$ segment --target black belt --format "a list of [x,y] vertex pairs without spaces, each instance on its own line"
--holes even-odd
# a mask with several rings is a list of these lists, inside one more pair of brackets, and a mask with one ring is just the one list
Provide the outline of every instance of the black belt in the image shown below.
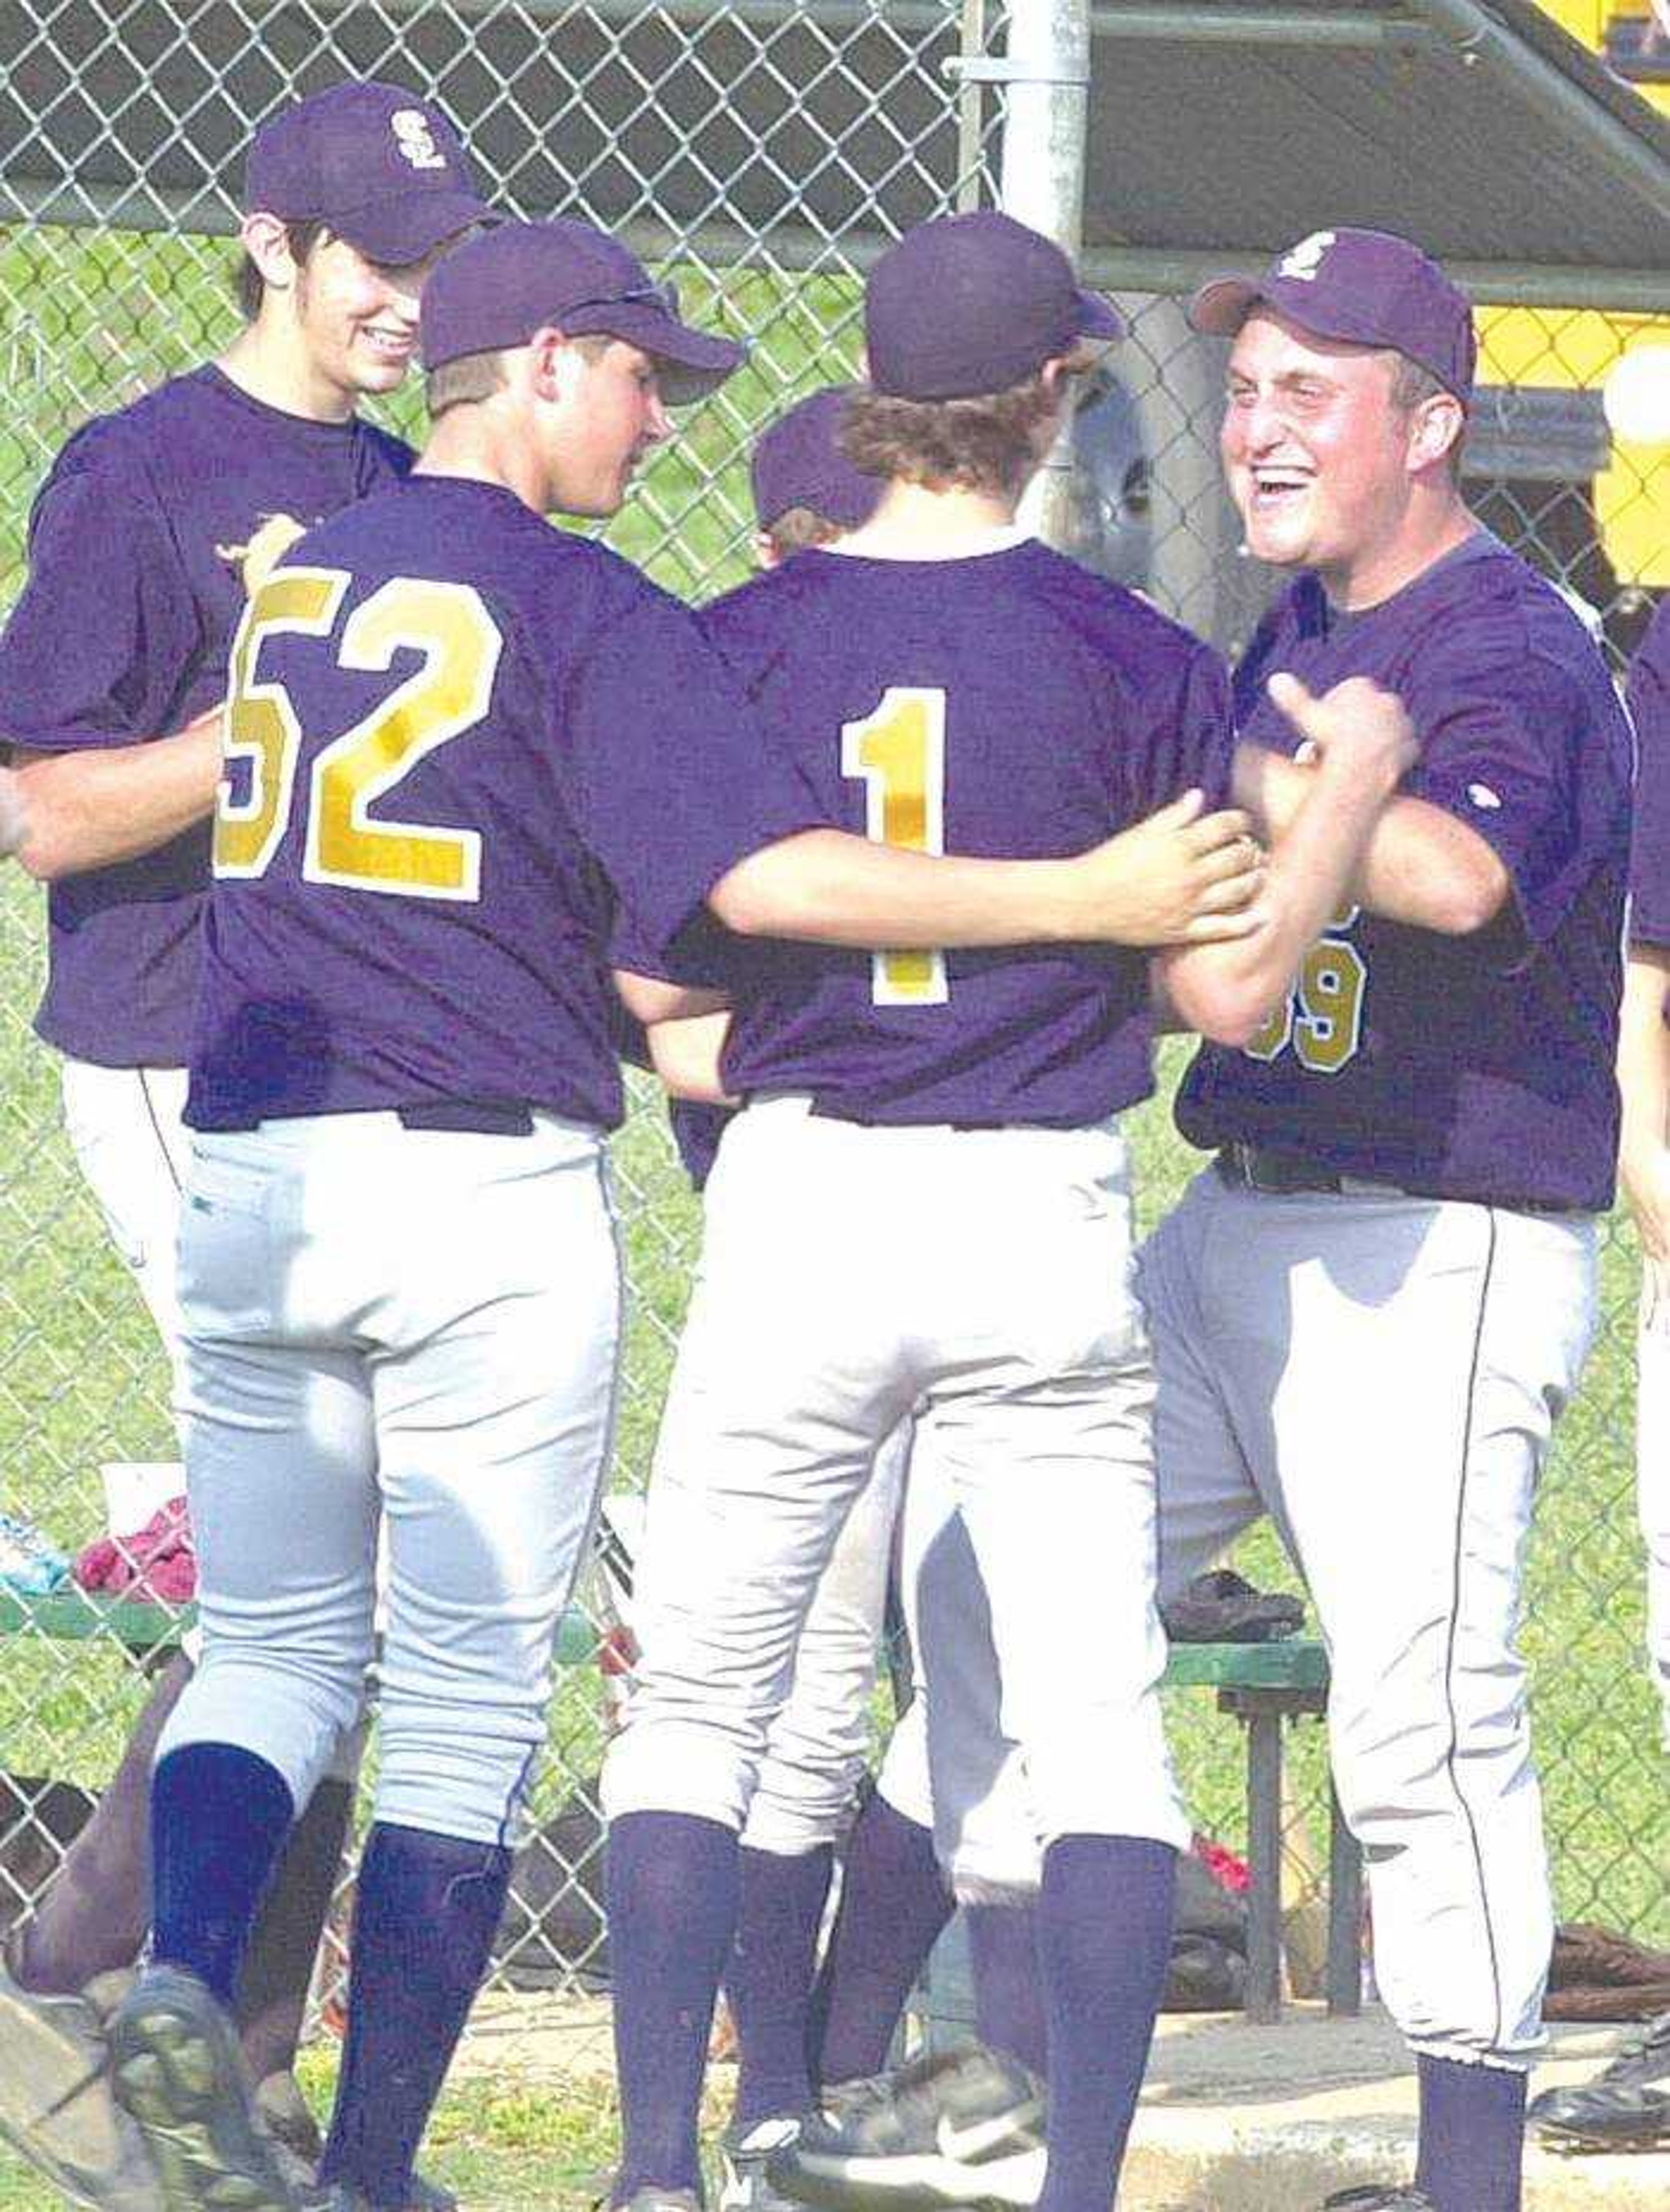
[[[1220,1179],[1230,1186],[1274,1194],[1325,1194],[1413,1199],[1424,1203],[1452,1202],[1452,1195],[1431,1189],[1418,1189],[1387,1178],[1330,1170],[1298,1154],[1233,1140],[1219,1148],[1214,1163]],[[1583,1205],[1503,1196],[1491,1199],[1453,1200],[1494,1206],[1506,1211],[1557,1216],[1582,1216],[1594,1210]]]
[[507,1136],[532,1135],[535,1127],[531,1107],[525,1102],[449,1099],[398,1109],[398,1118],[404,1127],[414,1130],[482,1133]]
[[1320,1194],[1334,1195],[1382,1192],[1388,1196],[1421,1196],[1389,1180],[1330,1170],[1299,1154],[1234,1141],[1221,1146],[1215,1161],[1221,1179],[1233,1187],[1278,1194]]

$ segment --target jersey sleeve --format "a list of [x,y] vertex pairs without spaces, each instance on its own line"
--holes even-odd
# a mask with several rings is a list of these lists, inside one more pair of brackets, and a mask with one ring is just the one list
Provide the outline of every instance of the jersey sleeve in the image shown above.
[[606,871],[647,952],[666,953],[722,877],[750,854],[797,832],[824,826],[813,795],[799,774],[769,747],[755,714],[687,611],[658,592],[612,618],[578,659],[562,700],[563,738],[580,832]]
[[1621,795],[1609,791],[1603,742],[1590,702],[1572,675],[1543,657],[1527,654],[1471,668],[1465,679],[1425,696],[1418,679],[1406,700],[1420,744],[1420,755],[1402,788],[1462,822],[1492,848],[1508,872],[1523,935],[1533,945],[1546,941],[1562,923],[1606,847]]
[[37,499],[29,523],[29,575],[0,640],[0,738],[21,746],[53,751],[124,745],[160,735],[199,642],[193,601],[162,516],[131,479],[119,479],[108,459],[62,463]]
[[1637,744],[1637,781],[1631,865],[1630,935],[1633,942],[1670,948],[1670,599],[1663,603],[1630,670],[1628,696]]
[[1203,790],[1206,811],[1219,810],[1230,803],[1236,725],[1228,672],[1217,653],[1202,645],[1191,655],[1178,708],[1177,757],[1172,773],[1172,798],[1193,787]]

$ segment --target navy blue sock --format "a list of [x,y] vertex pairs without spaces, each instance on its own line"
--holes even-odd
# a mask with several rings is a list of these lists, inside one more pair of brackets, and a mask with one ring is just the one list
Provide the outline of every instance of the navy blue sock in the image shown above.
[[982,2043],[1019,2061],[1041,2077],[1048,2078],[1047,2032],[1038,1948],[1037,1914],[1031,1904],[981,1904],[965,1906],[974,1984],[977,2031]]
[[734,1936],[738,1912],[738,1842],[734,1830],[710,1820],[671,1812],[644,1811],[623,1814],[610,1825],[607,1853],[607,1902],[617,2081],[622,2108],[622,2153],[612,2201],[622,2204],[641,2187],[701,2190],[696,2118],[717,1992]]
[[185,1967],[202,1979],[223,2005],[232,2007],[238,1974],[258,1908],[295,1814],[290,1789],[275,1766],[247,1749],[225,1743],[198,1741],[173,1750],[158,1763],[152,1778],[153,1954],[158,1963]]
[[1527,2079],[1525,2072],[1448,2060],[1422,2053],[1417,2055],[1420,2122],[1417,2185],[1441,2212],[1520,2212]]
[[1048,2032],[1050,2096],[1048,2166],[1038,2212],[1108,2212],[1115,2188],[1168,1970],[1175,1902],[1176,1854],[1170,1847],[1148,1838],[1073,1834],[1058,1838],[1045,1852],[1039,1909],[1039,1944]]
[[508,1887],[512,1854],[502,1847],[380,1821],[373,1826],[360,1864],[351,1939],[348,2027],[333,2117],[319,2171],[322,2182],[344,2182],[359,2190],[373,2207],[399,2212],[410,2202],[412,2161],[485,1970]]
[[937,1863],[932,1830],[907,1819],[877,1790],[868,1797],[852,1831],[845,1855],[841,1897],[827,1955],[813,1996],[809,2056],[811,2079],[819,2084],[843,2081],[881,2073],[908,1996],[953,1909],[953,1898]]
[[833,1850],[827,1844],[809,1852],[785,1856],[744,1846],[739,1852],[738,1911],[736,1935],[725,1976],[726,1995],[737,2033],[739,2067],[733,2119],[745,2128],[769,2116],[806,2111],[813,2101],[807,2063],[808,2024],[819,1931],[832,1874]]

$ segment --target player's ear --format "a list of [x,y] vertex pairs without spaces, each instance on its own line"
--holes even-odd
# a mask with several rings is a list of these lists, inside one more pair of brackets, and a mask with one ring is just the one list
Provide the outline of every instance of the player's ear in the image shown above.
[[1430,469],[1443,463],[1465,434],[1466,415],[1460,402],[1451,393],[1439,392],[1424,399],[1412,411],[1408,452],[1411,472]]
[[300,272],[291,249],[288,228],[282,219],[268,212],[254,211],[243,217],[240,228],[240,240],[267,288],[276,290],[294,289]]
[[780,558],[775,540],[768,531],[760,530],[754,534],[752,544],[756,564],[762,570],[771,569],[779,566]]
[[556,325],[545,325],[536,331],[526,345],[525,355],[534,395],[544,402],[556,402],[570,397],[576,383],[580,359],[576,349]]

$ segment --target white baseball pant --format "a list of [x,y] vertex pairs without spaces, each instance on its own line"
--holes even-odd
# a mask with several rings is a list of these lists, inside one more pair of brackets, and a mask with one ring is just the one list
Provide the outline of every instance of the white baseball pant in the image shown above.
[[1646,1550],[1649,1664],[1662,1702],[1666,1748],[1670,1751],[1670,1286],[1651,1261],[1644,1264],[1638,1338],[1638,1384],[1637,1440],[1638,1513]]
[[386,1524],[389,1589],[379,1674],[381,1739],[376,1817],[486,1843],[505,1842],[544,1736],[553,1632],[588,1544],[610,1440],[620,1316],[618,1254],[600,1134],[544,1114],[529,1137],[406,1130],[392,1114],[362,1113],[270,1122],[252,1133],[195,1139],[180,1242],[188,1481],[199,1552],[204,1657],[166,1729],[159,1755],[195,1740],[240,1744],[276,1766],[301,1806],[357,1715],[373,1644],[374,1570],[380,1516]]
[[60,1068],[61,1098],[66,1135],[105,1222],[112,1245],[133,1276],[162,1340],[179,1390],[180,1316],[176,1282],[176,1251],[181,1192],[189,1161],[189,1133],[182,1123],[188,1077],[184,1068],[110,1067],[64,1057]]
[[804,1098],[751,1104],[732,1127],[707,1190],[703,1257],[657,1449],[637,1608],[642,1656],[637,1690],[604,1773],[607,1811],[677,1810],[741,1828],[813,1592],[880,1443],[920,1398],[911,1474],[926,1467],[957,1502],[988,1595],[1002,1696],[992,1727],[1021,1743],[1039,1841],[1074,1832],[1151,1836],[1182,1848],[1188,1838],[1163,1735],[1157,1689],[1166,1656],[1153,1600],[1152,1383],[1145,1333],[1130,1287],[1131,1213],[1125,1146],[1116,1129],[968,1131],[866,1127],[815,1115]]
[[829,1565],[817,1584],[794,1654],[790,1692],[771,1723],[742,1834],[745,1845],[777,1856],[799,1856],[839,1840],[850,1825],[871,1747],[871,1705],[884,1630],[887,1583],[913,1428],[908,1419],[886,1439],[876,1456],[872,1472],[840,1531]]
[[1594,1329],[1597,1230],[1593,1219],[1415,1200],[1359,1184],[1348,1194],[1278,1195],[1231,1188],[1209,1168],[1143,1249],[1139,1279],[1156,1346],[1162,1543],[1179,1574],[1205,1565],[1261,1510],[1270,1512],[1307,1582],[1331,1656],[1330,1739],[1337,1789],[1369,1865],[1380,1989],[1412,2046],[1448,2058],[1524,2068],[1537,2049],[1553,1923],[1517,1635],[1523,1558],[1538,1478],[1555,1418],[1576,1386]]

